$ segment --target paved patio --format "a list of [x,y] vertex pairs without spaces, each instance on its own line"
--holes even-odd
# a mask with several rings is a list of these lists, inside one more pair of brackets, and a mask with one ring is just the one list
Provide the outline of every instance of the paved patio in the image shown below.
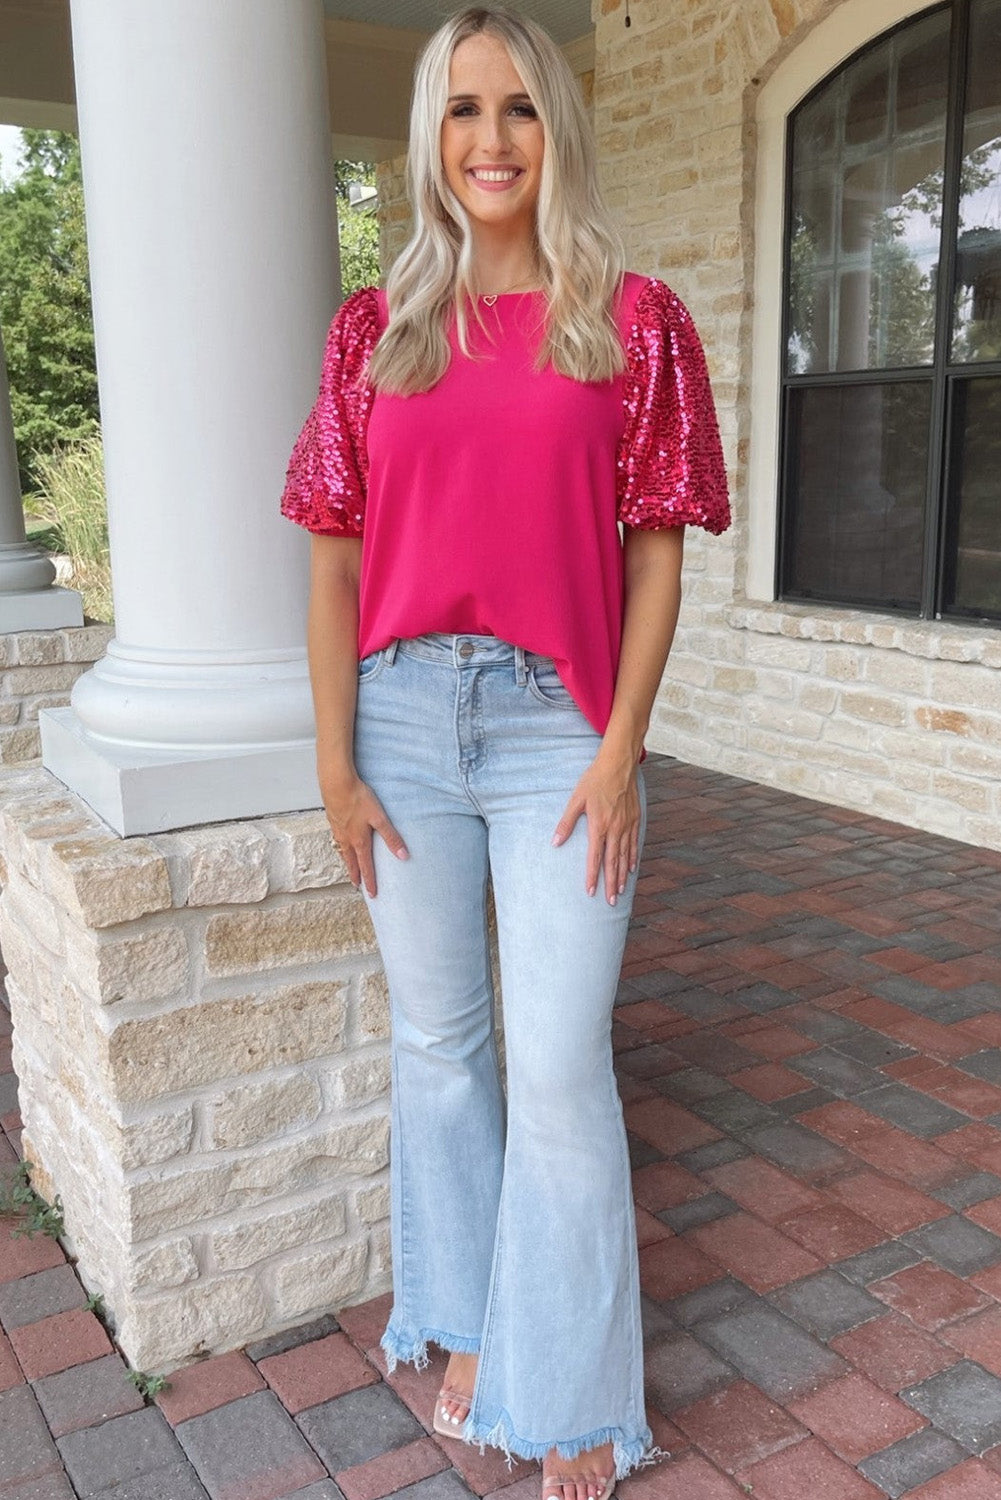
[[[651,756],[649,835],[615,1025],[619,1078],[631,1135],[647,1335],[648,1416],[656,1438],[674,1457],[620,1484],[621,1500],[880,1500],[1001,1500],[1001,856]],[[387,1380],[378,1348],[387,1298],[175,1374],[169,1390],[144,1403],[55,1240],[10,1238],[4,1228],[0,1257],[0,1496],[26,1500],[280,1500],[403,1500],[537,1500],[539,1468],[428,1435],[444,1355],[420,1376],[402,1366]],[[0,1154],[13,1161],[19,1135],[13,1075],[0,1073]]]

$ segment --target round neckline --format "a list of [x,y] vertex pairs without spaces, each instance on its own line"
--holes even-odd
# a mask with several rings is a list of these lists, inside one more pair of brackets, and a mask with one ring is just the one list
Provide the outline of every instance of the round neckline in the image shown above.
[[496,294],[477,294],[477,300],[491,299],[489,305],[504,299],[538,295],[542,294],[543,288],[528,289],[523,291],[513,291]]

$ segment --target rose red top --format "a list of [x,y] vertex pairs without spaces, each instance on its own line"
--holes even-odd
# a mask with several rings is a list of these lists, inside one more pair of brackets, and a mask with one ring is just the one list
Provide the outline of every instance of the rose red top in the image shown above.
[[703,350],[687,309],[660,279],[626,274],[615,311],[629,362],[625,373],[607,382],[578,382],[548,368],[537,374],[531,366],[545,310],[543,293],[502,294],[482,311],[493,342],[470,320],[470,347],[480,360],[462,356],[451,319],[451,363],[433,390],[403,398],[374,391],[364,379],[365,364],[388,319],[385,292],[369,286],[349,295],[334,317],[326,343],[319,393],[293,448],[280,509],[286,517],[316,533],[363,537],[359,608],[359,659],[392,641],[432,632],[489,634],[554,659],[560,677],[590,723],[603,734],[611,712],[623,617],[623,557],[617,521],[641,529],[693,524],[719,534],[730,522],[723,456]]

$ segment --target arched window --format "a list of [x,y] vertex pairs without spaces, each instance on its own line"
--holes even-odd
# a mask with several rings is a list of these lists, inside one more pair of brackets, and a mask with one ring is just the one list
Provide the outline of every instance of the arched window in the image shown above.
[[854,55],[806,97],[789,118],[784,286],[784,350],[778,588],[783,599],[825,601],[930,617],[1001,619],[1001,0],[955,0],[907,21]]

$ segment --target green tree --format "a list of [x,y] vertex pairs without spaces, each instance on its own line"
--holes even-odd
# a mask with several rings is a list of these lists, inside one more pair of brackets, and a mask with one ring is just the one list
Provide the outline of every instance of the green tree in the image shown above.
[[62,132],[23,130],[23,169],[14,181],[0,185],[0,314],[9,374],[14,425],[20,459],[22,485],[27,491],[35,485],[34,455],[95,432],[98,424],[98,402],[79,150],[76,137]]
[[380,277],[379,230],[376,211],[370,206],[355,208],[349,204],[348,189],[352,181],[375,187],[375,168],[365,163],[338,161],[335,165],[335,185],[340,253],[342,290],[345,297],[360,287],[377,283]]

